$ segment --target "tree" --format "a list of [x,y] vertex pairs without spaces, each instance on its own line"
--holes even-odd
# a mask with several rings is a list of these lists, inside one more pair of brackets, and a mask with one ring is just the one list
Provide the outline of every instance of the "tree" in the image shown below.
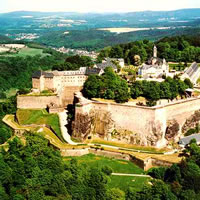
[[139,96],[143,96],[143,82],[141,81],[135,81],[131,86],[131,96],[133,99],[137,99]]
[[154,178],[159,179],[164,181],[165,174],[166,172],[166,168],[164,167],[160,167],[158,168],[154,168],[150,170],[148,174]]
[[107,195],[106,199],[109,200],[125,200],[125,193],[119,189],[117,188],[113,188],[107,191],[107,194],[106,197]]
[[160,85],[160,98],[163,99],[170,99],[171,95],[170,88],[170,84],[167,82],[161,82]]
[[116,46],[111,49],[109,57],[114,58],[123,58],[123,52],[122,48],[118,45]]
[[184,81],[184,82],[188,87],[189,88],[193,88],[193,83],[189,80],[191,79],[186,78]]
[[126,200],[137,200],[138,198],[136,197],[139,197],[139,193],[138,195],[136,191],[134,188],[130,187],[129,187],[126,193]]
[[104,71],[105,73],[101,76],[93,75],[89,76],[87,80],[84,85],[83,92],[84,96],[88,97],[89,98],[97,98],[112,99],[119,103],[123,103],[129,100],[129,96],[130,98],[128,85],[126,81],[122,79],[116,74],[115,73],[111,67],[107,67]]
[[125,80],[121,80],[119,86],[118,84],[115,92],[115,101],[118,103],[123,103],[128,101],[130,97],[128,89],[128,86]]
[[86,97],[91,98],[97,97],[96,98],[100,97],[100,92],[102,83],[100,77],[96,75],[90,75],[84,84],[83,93]]

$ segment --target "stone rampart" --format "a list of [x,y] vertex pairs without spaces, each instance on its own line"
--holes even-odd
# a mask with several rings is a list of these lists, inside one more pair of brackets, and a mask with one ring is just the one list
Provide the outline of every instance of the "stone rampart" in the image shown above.
[[[95,116],[101,113],[105,112],[110,113],[110,116],[113,122],[113,127],[105,133],[111,136],[103,139],[114,141],[116,141],[113,135],[113,130],[123,130],[129,132],[129,136],[122,134],[123,136],[119,139],[128,143],[138,144],[148,146],[153,146],[162,147],[166,145],[168,141],[167,141],[165,136],[169,120],[174,120],[178,122],[179,126],[180,126],[179,131],[176,136],[181,134],[181,128],[185,122],[195,111],[200,110],[200,98],[190,98],[190,99],[175,101],[164,106],[147,107],[141,106],[127,105],[112,103],[97,102],[93,101],[85,103],[80,103],[76,108],[76,116],[81,113],[82,115],[87,114],[96,113]],[[98,122],[94,127],[100,126],[98,125],[103,123],[104,119],[100,118],[97,122]],[[98,134],[98,129],[95,129],[95,134],[99,135]],[[122,139],[127,138],[127,141]]]
[[166,161],[153,158],[150,157],[144,160],[141,159],[128,154],[128,153],[113,152],[111,151],[97,149],[97,150],[92,148],[89,148],[85,149],[60,149],[61,153],[62,156],[69,157],[67,156],[73,157],[86,155],[90,153],[98,156],[102,156],[115,159],[122,160],[130,161],[137,165],[139,167],[146,171],[153,167],[159,167],[161,166],[170,167],[173,163]]
[[52,103],[57,104],[55,105],[60,105],[60,97],[58,96],[18,96],[17,99],[17,108],[24,109],[43,109],[48,107],[46,106]]
[[89,150],[87,149],[60,149],[62,157],[63,156],[81,156],[89,154]]
[[91,153],[96,155],[103,156],[116,159],[125,160],[129,161],[130,160],[130,156],[128,154],[124,154],[119,152],[114,152],[102,150],[94,149],[90,148],[89,151]]

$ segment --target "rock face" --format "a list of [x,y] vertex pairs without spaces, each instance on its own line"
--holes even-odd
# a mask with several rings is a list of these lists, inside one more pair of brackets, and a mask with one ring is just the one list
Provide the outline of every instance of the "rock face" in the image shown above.
[[166,131],[165,137],[167,141],[174,141],[175,137],[178,136],[180,128],[180,126],[176,120],[174,119],[175,120],[170,120],[166,123],[168,124]]
[[84,140],[88,138],[86,137],[91,133],[93,122],[93,118],[88,114],[83,114],[79,113],[76,115],[76,119],[75,122],[73,126],[73,136],[80,139],[80,140]]
[[98,137],[107,141],[121,142],[130,144],[134,144],[148,146],[156,146],[157,142],[162,139],[163,135],[161,128],[161,123],[160,125],[157,121],[157,125],[150,121],[150,126],[152,131],[147,135],[138,133],[134,133],[132,130],[118,128],[115,123],[110,112],[106,111],[102,111],[100,112],[96,110],[92,110],[88,113],[85,113],[85,114],[77,112],[73,129],[73,137],[75,137],[81,139],[82,141],[86,139],[90,136],[93,136]]
[[177,142],[182,134],[188,130],[196,127],[196,125],[200,120],[200,98],[188,100],[170,104],[166,106],[156,106],[152,108],[141,106],[136,106],[102,102],[90,101],[81,96],[76,98],[81,99],[77,105],[76,103],[74,129],[73,136],[83,140],[90,136],[94,136],[109,141],[120,142],[148,146],[163,147],[172,142]]
[[196,111],[195,112],[195,113],[188,118],[184,124],[182,128],[182,133],[186,133],[189,129],[195,128],[200,121],[200,110]]

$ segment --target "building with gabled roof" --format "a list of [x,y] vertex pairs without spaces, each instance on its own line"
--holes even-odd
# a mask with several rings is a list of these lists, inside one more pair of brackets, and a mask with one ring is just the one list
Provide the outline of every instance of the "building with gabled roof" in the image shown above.
[[154,46],[153,53],[153,57],[152,57],[148,60],[147,64],[145,63],[140,67],[138,71],[138,75],[142,76],[143,77],[152,77],[159,78],[163,76],[161,75],[167,75],[169,72],[169,66],[166,61],[165,59],[161,59],[157,57],[157,50],[156,46]]
[[107,59],[102,61],[102,63],[99,63],[94,66],[94,68],[98,68],[104,70],[108,67],[112,67],[115,72],[117,72],[117,65],[113,63],[113,60],[109,58],[107,58]]
[[199,63],[193,62],[190,67],[186,69],[184,73],[181,77],[182,81],[183,80],[187,78],[189,78],[194,85],[198,83],[197,82],[200,77],[200,68],[198,64]]
[[99,68],[94,68],[80,67],[79,70],[63,71],[37,71],[33,73],[32,78],[32,85],[33,89],[38,89],[40,92],[44,90],[51,90],[59,93],[65,87],[82,87],[86,80],[89,75],[94,74],[100,75],[104,72],[103,69]]
[[195,139],[198,145],[200,142],[200,134],[192,134],[192,135],[185,137],[181,138],[179,141],[179,145],[183,147],[187,146],[191,141],[191,140]]

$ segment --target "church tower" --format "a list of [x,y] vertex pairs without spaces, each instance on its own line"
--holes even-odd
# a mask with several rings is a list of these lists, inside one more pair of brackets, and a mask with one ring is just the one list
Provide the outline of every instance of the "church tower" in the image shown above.
[[152,57],[157,58],[157,48],[154,44],[153,55],[154,56]]

